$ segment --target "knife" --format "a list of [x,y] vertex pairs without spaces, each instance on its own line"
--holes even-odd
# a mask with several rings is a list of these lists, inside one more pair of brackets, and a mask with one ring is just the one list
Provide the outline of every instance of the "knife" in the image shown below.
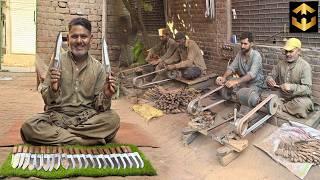
[[116,164],[118,169],[120,169],[121,165],[121,164],[118,159],[119,156],[117,154],[115,148],[111,147],[109,149],[111,153],[110,156],[110,157],[114,159],[116,163],[114,164]]
[[31,154],[33,150],[33,146],[29,146],[28,151],[26,154],[25,160],[23,164],[22,169],[25,170],[31,163]]
[[98,167],[100,170],[102,167],[102,163],[101,165],[99,153],[96,148],[93,148],[92,150],[94,159],[96,160]]
[[26,154],[28,151],[28,146],[22,146],[22,151],[20,157],[18,168],[21,168],[23,164]]
[[58,150],[57,146],[53,146],[52,149],[52,153],[50,157],[51,159],[50,160],[49,169],[47,170],[52,171],[55,165],[56,160],[56,156],[58,152],[57,148]]
[[132,168],[133,168],[133,164],[135,164],[134,168],[135,166],[136,168],[138,163],[135,161],[135,158],[134,161],[131,160],[128,154],[128,152],[126,148],[124,147],[126,146],[120,146],[119,148],[122,150],[123,154],[123,155],[126,159],[129,164],[129,167]]
[[[40,154],[37,154],[37,165],[36,169],[39,170],[42,168],[43,168],[44,162],[44,155],[46,151],[45,150],[45,146],[40,146]],[[38,163],[39,161],[39,165]]]
[[63,43],[62,36],[62,32],[58,32],[60,33],[58,34],[56,40],[56,44],[54,53],[54,57],[53,61],[54,59],[53,66],[54,68],[58,69],[60,66],[61,56],[60,58],[61,53],[62,43]]
[[75,167],[80,168],[82,168],[83,167],[82,162],[82,160],[80,154],[80,150],[78,148],[74,148],[74,158],[75,156],[77,166]]
[[40,158],[41,160],[40,155],[40,146],[35,146],[35,159],[34,164],[35,162],[34,167],[34,169],[38,169],[40,166]]
[[107,74],[110,74],[111,72],[111,67],[109,58],[108,53],[108,49],[107,44],[104,36],[102,39],[102,63],[104,67]]
[[67,157],[68,151],[69,150],[65,147],[59,147],[62,149],[61,160],[62,167],[65,169],[68,169],[69,167],[69,162]]
[[109,165],[106,160],[104,156],[104,152],[103,149],[99,148],[97,150],[99,154],[100,155],[98,155],[100,159],[101,159],[104,166],[103,167],[103,168],[107,168]]
[[111,164],[111,168],[113,169],[114,168],[114,164],[112,160],[111,159],[110,155],[111,153],[109,149],[107,148],[103,148],[104,153],[104,157],[106,160],[107,158],[110,164]]
[[50,146],[46,146],[44,147],[45,151],[45,152],[43,156],[44,156],[44,160],[43,169],[46,171],[48,171],[50,167],[50,163],[53,155],[51,153],[51,148]]
[[34,169],[35,169],[36,163],[36,157],[35,150],[35,146],[31,146],[29,150],[30,154],[31,154],[30,158],[30,162],[28,168],[30,171]]
[[126,146],[127,152],[128,150],[128,156],[130,153],[131,157],[135,157],[139,160],[140,164],[140,166],[138,167],[143,168],[144,166],[144,162],[141,157],[139,153],[137,152],[132,152],[131,147],[130,146]]
[[17,168],[19,164],[21,154],[22,150],[23,150],[21,145],[17,146],[14,146],[13,151],[12,159],[11,164],[13,168]]
[[90,149],[85,150],[87,151],[86,158],[88,159],[89,157],[91,164],[90,166],[93,168],[97,167],[96,166],[96,161],[95,163],[94,158],[92,154],[93,154],[92,150]]
[[72,166],[70,167],[73,169],[77,168],[76,167],[76,165],[74,157],[74,152],[72,148],[67,149],[69,150],[69,155],[68,153],[67,157],[70,165],[70,161]]
[[[115,148],[115,149],[123,164],[123,168],[126,168],[127,167],[127,163],[126,163],[124,155],[120,147],[118,146],[116,147]],[[132,164],[130,161],[131,166],[132,168]]]
[[89,164],[88,159],[87,161],[86,155],[87,153],[85,149],[80,149],[80,151],[81,155],[79,156],[81,156],[83,161],[84,161],[84,168],[88,168]]
[[54,165],[54,169],[58,170],[60,167],[61,165],[62,167],[61,163],[62,159],[61,161],[61,156],[63,152],[62,149],[62,147],[60,146],[58,146],[56,152],[57,150],[57,154],[55,156],[55,161],[56,163]]

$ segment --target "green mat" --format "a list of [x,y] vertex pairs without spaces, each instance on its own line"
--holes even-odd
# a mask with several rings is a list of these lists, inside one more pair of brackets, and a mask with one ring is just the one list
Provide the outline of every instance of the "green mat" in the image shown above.
[[[143,168],[125,168],[127,169],[122,168],[118,169],[116,168],[114,169],[110,168],[100,169],[96,168],[68,169],[67,170],[61,167],[57,170],[53,169],[51,172],[42,170],[24,170],[20,168],[15,170],[11,165],[12,153],[10,153],[7,159],[2,166],[0,170],[0,176],[5,177],[22,177],[26,178],[30,177],[47,178],[64,178],[81,176],[90,177],[116,176],[153,176],[157,174],[155,170],[152,166],[150,162],[146,158],[142,152],[134,145],[127,145],[130,146],[133,152],[138,152],[145,163]],[[103,146],[95,146],[98,147],[113,147],[120,146],[126,144],[110,144]],[[66,147],[87,148],[92,148],[92,146],[88,147],[84,146],[68,146]]]

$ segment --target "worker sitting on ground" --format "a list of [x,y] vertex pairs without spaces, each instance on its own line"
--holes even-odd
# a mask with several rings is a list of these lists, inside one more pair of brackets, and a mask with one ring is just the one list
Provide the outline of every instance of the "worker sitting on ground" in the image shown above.
[[206,65],[201,50],[195,41],[188,39],[187,41],[185,34],[181,32],[179,32],[175,34],[175,40],[179,46],[177,50],[172,57],[169,58],[159,63],[156,69],[157,70],[162,68],[166,68],[168,70],[181,70],[182,74],[182,77],[188,80],[192,80],[206,74]]
[[312,71],[311,67],[308,62],[303,59],[300,55],[301,51],[301,43],[299,39],[295,38],[290,38],[286,43],[283,49],[285,54],[286,58],[285,60],[280,60],[276,66],[275,65],[270,75],[266,79],[268,86],[275,88],[276,87],[280,87],[280,92],[279,94],[282,99],[281,105],[279,109],[284,112],[288,113],[299,118],[306,118],[309,112],[313,111],[314,107],[311,98],[312,90],[311,92],[312,80]]
[[22,139],[27,143],[34,144],[49,144],[53,145],[66,144],[94,145],[99,144],[105,144],[113,139],[120,125],[120,118],[114,111],[110,110],[112,96],[115,92],[115,80],[113,76],[108,76],[102,64],[91,56],[88,52],[92,38],[91,29],[91,24],[86,18],[76,18],[70,21],[69,26],[68,42],[69,50],[61,54],[61,59],[59,68],[54,68],[51,61],[50,68],[41,91],[44,101],[48,108],[45,112],[36,115],[28,120],[22,125],[21,132]]
[[[264,86],[264,77],[262,73],[262,59],[260,53],[252,48],[253,44],[253,36],[251,32],[245,32],[240,35],[241,50],[237,54],[230,66],[228,66],[226,71],[223,76],[219,76],[216,80],[216,85],[224,85],[228,88],[232,88],[237,91],[237,87],[244,87],[249,88],[253,90],[257,93],[261,93],[261,90]],[[235,74],[239,75],[239,78],[233,78],[226,80],[230,75]]]

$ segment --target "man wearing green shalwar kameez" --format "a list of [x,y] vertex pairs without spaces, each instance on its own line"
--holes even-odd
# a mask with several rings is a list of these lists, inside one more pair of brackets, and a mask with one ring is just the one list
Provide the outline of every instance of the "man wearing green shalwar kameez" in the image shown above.
[[118,115],[110,109],[111,105],[111,98],[115,91],[115,79],[111,76],[107,76],[105,70],[100,62],[95,59],[88,53],[92,37],[91,30],[91,24],[86,18],[76,18],[70,21],[68,39],[69,50],[61,55],[61,61],[59,69],[50,68],[41,91],[45,103],[47,107],[46,111],[38,114],[29,119],[22,125],[21,132],[22,139],[27,143],[34,144],[49,144],[53,145],[64,144],[73,144],[88,145],[105,144],[114,138],[120,125],[120,119]]

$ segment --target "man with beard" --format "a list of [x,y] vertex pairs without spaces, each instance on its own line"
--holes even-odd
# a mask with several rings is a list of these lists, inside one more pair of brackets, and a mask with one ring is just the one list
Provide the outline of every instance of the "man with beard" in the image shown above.
[[175,54],[170,58],[166,60],[164,60],[165,67],[169,70],[180,70],[182,73],[182,77],[186,79],[191,80],[195,79],[201,76],[206,74],[206,65],[201,50],[195,41],[186,38],[185,34],[181,32],[179,32],[175,34],[175,40],[176,42],[179,46]]
[[311,92],[312,80],[312,70],[310,64],[300,57],[301,49],[301,43],[299,39],[295,38],[290,38],[286,43],[283,49],[286,57],[286,59],[278,62],[278,63],[273,69],[271,73],[267,78],[266,81],[268,85],[273,88],[277,87],[280,88],[280,94],[283,104],[279,107],[282,111],[290,114],[299,118],[306,118],[309,112],[313,111],[314,107],[311,98],[312,90]]
[[[262,73],[262,59],[260,53],[252,48],[253,44],[253,36],[251,32],[243,32],[240,37],[241,51],[237,54],[230,66],[228,66],[226,71],[223,76],[219,76],[216,80],[216,85],[224,85],[228,88],[234,88],[238,86],[250,88],[256,92],[261,94],[261,88],[263,88],[264,81],[264,77]],[[233,74],[237,74],[240,78],[232,78],[227,80],[227,78]]]
[[119,127],[119,115],[110,109],[111,105],[111,98],[115,91],[115,78],[107,74],[102,64],[91,56],[88,52],[92,38],[91,29],[91,24],[86,18],[75,18],[69,22],[68,46],[68,50],[61,54],[61,61],[58,68],[52,67],[53,61],[49,65],[50,68],[41,91],[42,97],[48,109],[44,112],[36,115],[26,121],[21,128],[21,135],[24,142],[32,144],[48,144],[52,145],[67,144],[93,145],[100,144],[105,144],[114,138]]

